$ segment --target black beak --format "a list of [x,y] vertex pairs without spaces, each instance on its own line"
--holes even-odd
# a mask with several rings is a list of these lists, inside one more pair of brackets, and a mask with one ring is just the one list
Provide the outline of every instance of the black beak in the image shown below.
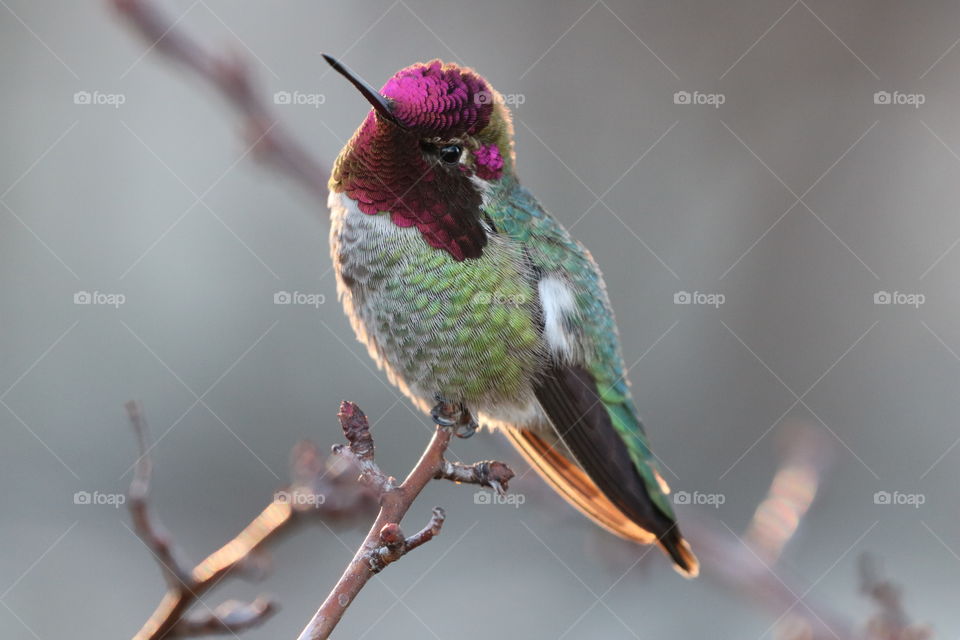
[[375,109],[380,116],[402,129],[406,129],[392,113],[388,99],[382,95],[368,84],[354,74],[333,57],[326,54],[322,54],[323,58],[339,73],[352,83]]

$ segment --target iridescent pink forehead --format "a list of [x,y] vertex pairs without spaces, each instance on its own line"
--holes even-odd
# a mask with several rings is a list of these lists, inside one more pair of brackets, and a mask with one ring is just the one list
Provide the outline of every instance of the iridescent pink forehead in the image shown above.
[[482,130],[489,122],[493,108],[490,89],[485,80],[471,71],[452,64],[444,65],[439,59],[425,64],[416,64],[399,71],[383,87],[382,94],[391,100],[393,113],[404,125],[422,135],[450,138],[468,134],[473,135]]

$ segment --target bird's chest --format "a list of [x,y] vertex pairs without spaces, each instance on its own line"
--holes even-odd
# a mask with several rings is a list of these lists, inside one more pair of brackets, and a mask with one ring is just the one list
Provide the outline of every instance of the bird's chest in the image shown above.
[[447,398],[489,402],[509,399],[525,393],[542,362],[540,333],[537,318],[536,288],[524,265],[521,249],[501,239],[492,237],[480,258],[456,262],[448,253],[429,246],[415,228],[394,226],[387,215],[368,215],[359,211],[350,199],[334,194],[329,199],[332,214],[331,251],[338,284],[338,294],[360,340],[402,388],[417,397],[443,393]]

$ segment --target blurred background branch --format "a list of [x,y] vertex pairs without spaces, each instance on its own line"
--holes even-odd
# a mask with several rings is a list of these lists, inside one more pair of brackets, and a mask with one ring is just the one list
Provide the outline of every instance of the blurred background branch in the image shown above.
[[270,162],[285,174],[296,181],[324,205],[327,198],[327,179],[330,172],[308,152],[280,124],[255,86],[251,70],[245,59],[238,55],[224,55],[210,51],[178,27],[176,20],[150,0],[110,0],[118,12],[151,47],[196,75],[219,92],[243,119],[249,139],[257,156]]
[[[344,524],[372,513],[377,503],[377,492],[355,481],[360,469],[351,461],[335,455],[324,461],[315,444],[304,440],[294,448],[291,458],[291,484],[275,493],[273,501],[236,536],[193,567],[184,561],[171,536],[163,531],[149,504],[152,465],[146,419],[139,403],[129,402],[126,408],[139,443],[139,455],[129,493],[129,506],[136,533],[152,553],[167,583],[167,591],[158,607],[135,636],[134,640],[155,640],[216,634],[234,634],[261,623],[277,610],[277,605],[264,595],[249,603],[228,601],[212,609],[201,600],[202,596],[230,575],[239,574],[249,577],[261,577],[264,565],[262,551],[295,526],[317,518],[329,523]],[[188,611],[198,602],[204,610],[200,615],[188,616]]]
[[901,605],[899,588],[880,577],[876,558],[868,554],[861,555],[860,568],[861,592],[879,608],[862,629],[848,613],[836,610],[826,599],[810,597],[811,587],[803,588],[778,561],[800,527],[811,505],[822,488],[836,460],[835,441],[818,429],[802,424],[786,431],[781,439],[781,459],[764,500],[760,503],[743,534],[739,535],[719,518],[690,518],[684,522],[691,542],[704,560],[704,577],[717,582],[723,588],[734,588],[746,598],[779,616],[767,631],[776,630],[783,640],[925,640],[934,636],[928,626],[911,624]]
[[[212,609],[200,598],[230,574],[254,567],[254,576],[262,574],[261,552],[295,525],[315,517],[334,524],[367,516],[378,502],[381,510],[351,562],[301,635],[303,639],[322,640],[330,636],[341,617],[372,576],[439,534],[446,515],[436,506],[426,527],[406,538],[399,523],[428,482],[435,479],[447,479],[491,488],[503,494],[514,473],[503,463],[488,460],[471,465],[452,465],[443,458],[451,437],[451,430],[438,427],[418,463],[401,484],[382,472],[374,459],[374,444],[366,416],[355,404],[343,401],[338,416],[349,446],[336,445],[330,458],[322,462],[316,446],[306,441],[297,445],[292,454],[291,484],[275,493],[274,500],[235,537],[192,569],[182,558],[171,537],[164,531],[149,505],[152,464],[147,424],[140,403],[128,402],[126,408],[140,448],[129,492],[129,507],[137,535],[151,551],[168,585],[164,598],[133,640],[147,640],[237,633],[262,623],[278,608],[275,602],[263,595],[251,602],[227,601]],[[198,602],[206,611],[198,615],[188,615],[189,610]]]

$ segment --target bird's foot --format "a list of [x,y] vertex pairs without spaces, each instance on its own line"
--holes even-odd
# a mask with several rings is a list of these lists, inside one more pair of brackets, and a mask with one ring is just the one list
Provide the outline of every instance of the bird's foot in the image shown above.
[[464,407],[462,414],[462,421],[455,426],[453,434],[460,438],[465,439],[472,437],[478,429],[479,425],[470,412]]
[[466,439],[474,435],[479,426],[469,410],[463,404],[458,402],[454,403],[448,402],[439,395],[435,397],[437,403],[431,410],[431,416],[434,422],[439,426],[452,429],[453,433],[458,437]]
[[437,403],[431,410],[431,416],[434,422],[439,426],[448,428],[456,426],[458,423],[460,414],[462,413],[462,406],[458,403],[450,403],[444,400],[440,395],[435,396]]

